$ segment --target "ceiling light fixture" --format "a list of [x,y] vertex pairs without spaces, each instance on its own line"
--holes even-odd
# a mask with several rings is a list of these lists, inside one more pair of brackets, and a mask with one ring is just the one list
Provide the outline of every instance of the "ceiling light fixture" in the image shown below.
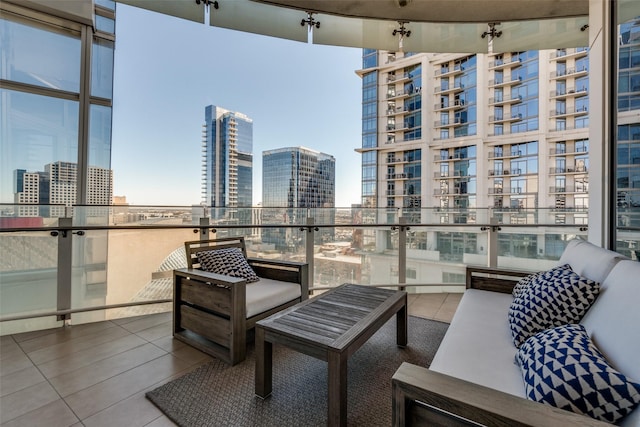
[[486,36],[490,36],[490,40],[494,38],[498,38],[502,35],[502,31],[496,30],[495,27],[496,25],[500,25],[499,21],[494,23],[488,23],[489,29],[489,31],[486,31],[481,34],[481,38],[485,38]]

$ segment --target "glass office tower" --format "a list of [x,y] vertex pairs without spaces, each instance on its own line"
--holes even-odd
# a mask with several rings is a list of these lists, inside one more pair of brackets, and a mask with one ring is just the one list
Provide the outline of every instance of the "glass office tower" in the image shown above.
[[[335,204],[335,158],[330,155],[302,147],[288,147],[263,152],[263,205],[265,212],[263,219],[268,223],[270,214],[277,211],[268,208],[284,208],[283,214],[284,222],[294,224],[298,221],[304,221],[304,215],[301,220],[297,217],[307,213],[305,208],[321,208],[313,210],[316,223],[334,224],[335,214],[334,210]],[[263,229],[262,242],[273,244],[279,249],[291,245],[290,229]],[[328,241],[334,237],[333,229],[323,228],[316,235],[316,242]]]
[[252,204],[253,140],[253,121],[244,114],[227,110],[210,104],[205,109],[205,120],[203,136],[203,202],[208,206],[221,209],[212,209],[212,218],[219,220],[237,220],[248,224],[251,218],[250,211]]

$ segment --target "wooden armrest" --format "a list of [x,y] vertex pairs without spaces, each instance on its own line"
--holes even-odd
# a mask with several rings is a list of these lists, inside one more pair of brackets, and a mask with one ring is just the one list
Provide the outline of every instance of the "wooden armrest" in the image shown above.
[[528,271],[482,267],[466,266],[466,289],[476,289],[492,291],[504,293],[511,293],[516,283],[522,278],[532,273]]
[[604,427],[610,424],[544,404],[535,402],[453,377],[405,362],[398,369],[392,378],[393,408],[393,426],[422,425],[435,425],[458,426],[482,425],[511,427],[520,426],[555,426],[562,427],[583,426]]
[[188,268],[174,269],[174,276],[179,276],[190,279],[221,286],[229,287],[237,284],[246,283],[245,279],[205,271],[200,269]]
[[281,267],[293,269],[299,269],[309,264],[305,263],[292,261],[280,260],[265,259],[259,258],[246,258],[250,265],[259,264],[264,265]]

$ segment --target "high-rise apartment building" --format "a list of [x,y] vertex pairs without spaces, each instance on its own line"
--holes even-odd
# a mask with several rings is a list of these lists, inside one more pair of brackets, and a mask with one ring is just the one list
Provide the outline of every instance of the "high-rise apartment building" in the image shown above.
[[[480,222],[476,209],[491,208],[491,214],[499,221],[528,224],[550,221],[556,224],[587,224],[589,204],[589,152],[591,142],[589,138],[589,60],[587,48],[480,54],[446,54],[410,53],[363,50],[363,68],[357,72],[362,77],[362,146],[358,150],[362,155],[362,203],[364,207],[388,208],[387,213],[399,212],[417,222],[464,223]],[[617,221],[630,226],[634,216],[624,209],[640,209],[640,142],[640,124],[636,115],[640,105],[640,70],[632,58],[640,52],[640,21],[636,20],[620,26],[620,73],[618,94]],[[554,256],[560,247],[551,241],[558,236],[538,228],[537,233],[501,233],[499,253],[527,257]],[[431,248],[453,248],[455,253],[482,253],[484,243],[474,233],[434,232]]]
[[236,208],[248,208],[252,206],[253,139],[253,120],[241,113],[229,111],[213,105],[205,107],[205,123],[203,127],[203,203],[214,208],[229,208],[213,211],[214,218],[236,218],[243,215],[242,210],[238,212]]
[[[335,160],[333,156],[303,147],[290,147],[263,151],[263,185],[262,204],[264,208],[287,208],[285,215],[285,223],[296,224],[297,208],[333,208],[335,204]],[[263,242],[272,243],[279,247],[287,243],[287,233],[282,229],[263,229]],[[335,217],[334,209],[317,209],[314,213],[316,221],[332,224]],[[323,237],[327,239],[333,235],[332,229],[323,229],[318,237],[320,242]],[[273,210],[266,209],[265,215],[269,215]]]
[[572,216],[578,221],[585,221],[588,204],[588,57],[586,48],[566,49],[479,55],[434,54],[407,54],[364,50],[364,69],[359,71],[363,79],[363,125],[362,157],[363,180],[362,196],[364,206],[410,209],[423,207],[463,209],[481,207],[510,208],[550,208],[583,212]]

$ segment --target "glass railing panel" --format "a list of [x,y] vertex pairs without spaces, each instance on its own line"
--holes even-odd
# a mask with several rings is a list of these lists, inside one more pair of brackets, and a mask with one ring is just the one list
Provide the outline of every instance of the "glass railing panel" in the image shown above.
[[[57,308],[58,239],[51,236],[49,232],[12,232],[0,234],[0,294],[0,311],[2,318],[55,312]],[[54,316],[14,321],[0,322],[0,334],[3,335],[55,327],[61,325]]]
[[[198,239],[192,230],[187,228],[176,229],[145,229],[97,231],[88,231],[82,236],[74,235],[73,250],[72,309],[79,309],[119,304],[134,303],[172,298],[172,273],[173,269],[186,267],[186,256],[184,250],[184,242]],[[153,313],[171,310],[171,304],[152,304],[114,309],[83,312],[72,314],[72,323],[74,324]]]
[[104,223],[104,215],[108,216],[108,224],[116,226],[151,226],[156,227],[165,226],[169,227],[179,225],[199,225],[199,219],[207,216],[207,208],[199,205],[187,207],[183,206],[155,206],[113,205],[108,207],[88,206],[76,206],[74,209],[74,223],[82,223],[82,215],[86,215],[89,218],[94,218],[86,224],[97,223]]
[[530,227],[511,227],[504,225],[497,234],[498,244],[498,267],[531,271],[540,271],[547,270],[555,266],[569,241],[577,237],[587,241],[587,232],[585,228],[576,226],[570,226],[534,225]]
[[486,249],[486,232],[481,230],[479,226],[453,226],[444,224],[429,226],[411,226],[407,233],[406,281],[409,292],[416,293],[463,292],[465,283],[465,269],[467,264],[486,265],[487,260]]
[[[290,227],[281,227],[256,227],[251,230],[250,234],[244,234],[248,257],[255,258],[270,259],[302,262],[306,262],[306,241],[308,233],[305,228],[302,231],[300,226]],[[231,235],[236,236],[240,233],[247,233],[247,229],[230,229],[226,231]]]
[[[57,308],[58,238],[51,235],[50,231],[27,231],[33,229],[58,225],[58,218],[51,213],[64,213],[64,205],[28,205],[0,204],[0,228],[25,230],[12,232],[0,233],[0,306],[0,317],[9,318],[55,312]],[[0,322],[0,335],[11,334],[55,327],[62,324],[54,315],[20,320]]]
[[314,287],[319,288],[333,287],[345,283],[353,283],[367,285],[398,284],[398,231],[385,227],[351,227],[335,227],[332,236],[325,235],[319,243],[317,239],[314,243]]

